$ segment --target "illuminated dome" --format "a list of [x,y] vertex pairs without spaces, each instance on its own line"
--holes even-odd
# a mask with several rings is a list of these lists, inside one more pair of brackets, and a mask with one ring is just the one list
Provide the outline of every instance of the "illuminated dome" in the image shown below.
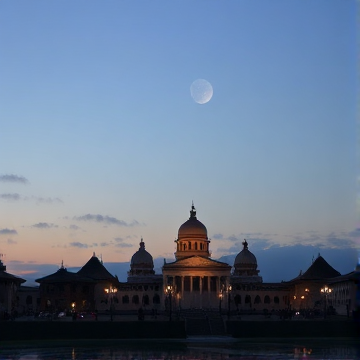
[[196,211],[194,206],[193,204],[190,213],[190,218],[186,222],[181,225],[178,231],[178,240],[195,238],[198,239],[207,239],[207,230],[204,224],[201,223],[196,217]]

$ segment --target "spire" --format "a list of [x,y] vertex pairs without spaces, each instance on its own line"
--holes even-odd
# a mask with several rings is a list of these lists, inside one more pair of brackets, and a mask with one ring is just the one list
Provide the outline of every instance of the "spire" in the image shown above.
[[245,238],[243,243],[242,241],[242,243],[244,247],[243,249],[245,250],[246,249],[247,251],[248,247],[248,244]]
[[145,250],[145,244],[142,237],[141,236],[141,241],[139,245],[140,245],[139,251],[140,250]]
[[194,202],[192,200],[192,206],[190,212],[190,218],[195,218],[196,220],[196,210],[194,206]]
[[4,254],[0,254],[0,271],[6,271],[6,267],[3,263],[1,259],[4,257]]
[[64,269],[64,267],[63,260],[61,261],[61,265],[60,269]]

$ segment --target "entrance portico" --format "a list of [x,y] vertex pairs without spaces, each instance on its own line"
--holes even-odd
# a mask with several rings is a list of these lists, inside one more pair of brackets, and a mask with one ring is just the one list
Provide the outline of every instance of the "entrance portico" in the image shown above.
[[207,236],[207,229],[196,217],[196,213],[194,205],[192,205],[189,220],[182,224],[178,231],[177,248],[175,255],[176,261],[172,263],[164,264],[162,269],[164,292],[170,284],[171,285],[175,306],[182,308],[217,308],[220,300],[220,292],[228,287],[230,280],[231,265],[210,259],[209,245],[210,241]]

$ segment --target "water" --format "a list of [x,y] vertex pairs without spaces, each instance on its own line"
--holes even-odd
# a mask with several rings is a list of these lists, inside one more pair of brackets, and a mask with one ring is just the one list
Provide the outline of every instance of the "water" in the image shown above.
[[26,343],[7,345],[0,350],[0,360],[46,360],[74,360],[78,359],[85,360],[95,359],[108,360],[138,360],[142,359],[163,360],[167,359],[178,360],[201,360],[240,359],[244,360],[269,359],[360,359],[360,341],[339,339],[322,339],[318,340],[306,339],[297,339],[282,341],[278,339],[262,341],[255,339],[192,338],[184,340],[174,341],[166,340],[162,341],[156,340],[106,341],[58,342]]

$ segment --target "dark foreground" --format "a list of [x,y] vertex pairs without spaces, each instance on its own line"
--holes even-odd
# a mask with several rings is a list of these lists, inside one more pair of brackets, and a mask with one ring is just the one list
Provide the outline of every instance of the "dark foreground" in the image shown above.
[[[65,340],[88,339],[101,339],[105,340],[116,339],[184,339],[189,335],[192,329],[187,326],[186,321],[106,321],[80,322],[36,321],[0,322],[0,342],[7,341],[46,340],[58,339]],[[236,338],[297,338],[301,337],[312,338],[335,338],[339,337],[346,338],[360,339],[357,323],[350,321],[235,321],[227,321],[224,335]]]
[[261,339],[248,338],[244,339],[237,339],[229,337],[191,337],[186,339],[169,340],[163,339],[156,340],[152,339],[114,340],[57,340],[21,342],[5,342],[0,348],[0,360],[10,360],[41,359],[46,360],[69,359],[73,360],[80,359],[84,360],[97,359],[107,360],[112,359],[132,360],[137,359],[156,359],[160,360],[171,359],[187,360],[194,359],[202,360],[209,359],[215,360],[226,359],[240,359],[244,360],[269,359],[360,359],[360,349],[358,340],[343,338],[324,338],[312,339],[308,338],[282,339],[275,338]]

